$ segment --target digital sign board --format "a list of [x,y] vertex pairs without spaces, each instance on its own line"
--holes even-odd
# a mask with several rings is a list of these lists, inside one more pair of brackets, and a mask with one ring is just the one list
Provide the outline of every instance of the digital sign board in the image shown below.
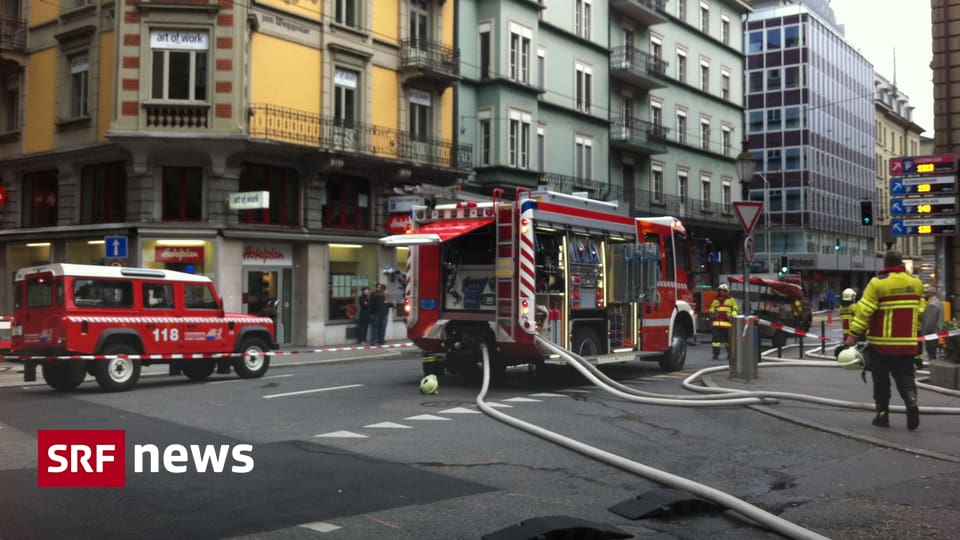
[[944,218],[928,218],[906,219],[897,219],[891,220],[891,230],[894,236],[926,236],[949,235],[957,234],[957,217],[946,217]]
[[891,200],[891,215],[896,216],[910,215],[914,214],[927,215],[955,214],[957,211],[957,196],[946,196],[944,197],[930,197],[896,198]]
[[948,173],[956,172],[956,157],[950,153],[946,155],[924,156],[915,156],[891,158],[889,161],[889,172],[891,176],[914,175]]
[[956,176],[952,175],[948,176],[900,177],[890,178],[890,195],[894,197],[909,195],[922,195],[935,194],[956,193]]

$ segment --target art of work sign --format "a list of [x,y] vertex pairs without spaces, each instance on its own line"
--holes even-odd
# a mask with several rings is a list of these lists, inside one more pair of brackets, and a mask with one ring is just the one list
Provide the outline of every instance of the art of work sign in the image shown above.
[[200,31],[163,31],[155,30],[150,33],[151,48],[156,49],[195,50],[208,50],[208,33]]

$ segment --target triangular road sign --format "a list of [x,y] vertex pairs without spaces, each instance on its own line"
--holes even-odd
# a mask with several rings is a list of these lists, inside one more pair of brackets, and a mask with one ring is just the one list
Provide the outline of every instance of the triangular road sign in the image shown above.
[[750,235],[757,222],[763,207],[763,203],[756,201],[740,201],[732,203],[738,218],[746,234]]

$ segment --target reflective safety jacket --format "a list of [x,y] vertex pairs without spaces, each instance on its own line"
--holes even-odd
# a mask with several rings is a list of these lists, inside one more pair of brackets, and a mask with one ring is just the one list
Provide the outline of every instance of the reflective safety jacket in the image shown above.
[[924,305],[921,281],[905,271],[903,267],[886,268],[877,276],[871,279],[863,293],[850,326],[850,334],[856,337],[861,336],[866,332],[868,344],[879,354],[912,357],[918,352],[918,340],[919,317]]
[[739,310],[736,300],[733,297],[729,296],[722,300],[718,297],[712,301],[709,311],[714,317],[712,328],[728,328],[732,326],[732,318],[738,314]]
[[839,315],[841,320],[842,332],[844,339],[850,334],[850,326],[857,312],[857,305],[855,302],[848,305],[841,305],[839,309]]

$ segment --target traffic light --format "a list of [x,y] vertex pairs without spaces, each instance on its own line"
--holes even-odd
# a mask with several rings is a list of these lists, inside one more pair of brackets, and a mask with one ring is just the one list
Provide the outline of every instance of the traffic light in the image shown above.
[[873,208],[872,201],[860,201],[861,224],[867,226],[873,225]]
[[780,266],[779,275],[782,276],[786,275],[790,273],[790,269],[789,258],[788,256],[780,256]]
[[836,240],[835,246],[835,250],[836,252],[840,252],[842,248],[839,237],[837,237]]

